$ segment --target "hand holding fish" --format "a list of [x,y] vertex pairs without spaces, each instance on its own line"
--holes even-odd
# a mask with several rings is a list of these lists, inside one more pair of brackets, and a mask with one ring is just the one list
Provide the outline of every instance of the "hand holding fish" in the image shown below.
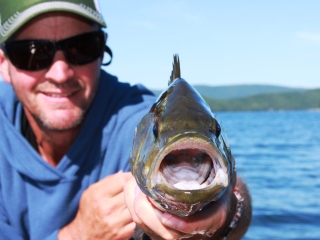
[[59,239],[68,240],[75,239],[79,240],[84,239],[100,240],[107,239],[122,240],[129,239],[134,233],[135,225],[127,208],[124,198],[124,188],[128,181],[132,177],[131,173],[126,173],[120,172],[109,176],[90,186],[82,195],[76,217],[72,222],[61,230],[58,235]]
[[161,211],[153,205],[145,194],[141,192],[135,181],[131,179],[128,183],[125,189],[126,202],[134,222],[143,229],[145,233],[153,239],[220,239],[230,223],[235,211],[235,207],[236,201],[233,195],[233,190],[234,184],[230,185],[222,197],[217,201],[207,205],[204,209],[190,216],[182,217],[166,212]]

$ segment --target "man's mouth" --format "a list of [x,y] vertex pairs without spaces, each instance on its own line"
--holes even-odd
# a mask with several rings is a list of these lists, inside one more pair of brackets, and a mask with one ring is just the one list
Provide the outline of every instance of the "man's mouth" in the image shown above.
[[74,94],[72,93],[62,93],[64,94],[60,93],[44,93],[44,95],[55,98],[66,98],[71,96],[72,95]]

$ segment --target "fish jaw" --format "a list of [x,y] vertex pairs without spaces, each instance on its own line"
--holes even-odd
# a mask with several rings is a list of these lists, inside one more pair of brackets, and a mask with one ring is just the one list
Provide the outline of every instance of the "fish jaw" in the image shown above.
[[187,134],[176,138],[166,145],[163,149],[159,151],[153,162],[155,165],[151,167],[155,171],[150,171],[147,179],[151,179],[145,186],[152,202],[159,208],[180,216],[188,216],[200,210],[207,204],[220,198],[229,184],[231,174],[229,171],[228,162],[213,143],[207,139],[200,138],[194,134]]

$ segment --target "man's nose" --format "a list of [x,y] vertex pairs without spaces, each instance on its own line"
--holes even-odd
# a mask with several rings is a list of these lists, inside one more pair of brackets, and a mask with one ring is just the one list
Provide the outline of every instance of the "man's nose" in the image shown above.
[[74,77],[74,71],[66,59],[62,51],[57,51],[55,54],[53,62],[49,68],[46,73],[46,78],[59,83],[62,83]]

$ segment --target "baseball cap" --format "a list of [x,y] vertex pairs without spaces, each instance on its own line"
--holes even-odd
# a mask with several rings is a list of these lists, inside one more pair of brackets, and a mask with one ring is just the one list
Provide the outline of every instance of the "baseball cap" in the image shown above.
[[0,0],[0,42],[4,42],[12,36],[16,31],[30,20],[35,17],[41,14],[49,12],[54,12],[61,11],[73,13],[83,17],[96,23],[102,27],[106,27],[105,22],[99,8],[98,0],[21,0]]

